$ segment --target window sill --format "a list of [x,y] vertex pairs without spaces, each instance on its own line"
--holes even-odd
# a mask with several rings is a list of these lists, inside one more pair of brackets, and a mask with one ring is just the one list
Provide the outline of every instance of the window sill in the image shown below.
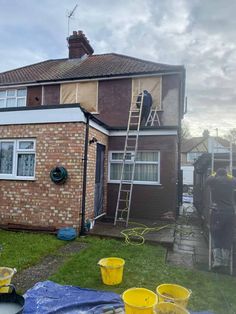
[[[157,186],[161,187],[162,185],[163,184],[153,182],[143,181],[134,181],[133,184],[136,185],[146,185],[153,186]],[[120,181],[119,180],[115,181],[111,180],[107,182],[109,183],[107,184],[120,184]],[[123,184],[127,184],[127,185],[131,183],[125,183]]]
[[36,178],[28,177],[8,177],[0,176],[0,180],[16,181],[36,181]]

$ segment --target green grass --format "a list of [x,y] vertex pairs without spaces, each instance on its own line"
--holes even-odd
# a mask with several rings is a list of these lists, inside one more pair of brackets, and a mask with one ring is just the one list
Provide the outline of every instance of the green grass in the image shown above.
[[[89,288],[103,290],[108,290],[120,293],[131,287],[144,287],[154,291],[159,284],[166,283],[174,283],[182,285],[192,290],[192,294],[189,304],[189,309],[197,311],[204,310],[211,310],[218,314],[231,314],[236,313],[236,300],[235,296],[236,284],[236,278],[226,275],[222,275],[196,270],[192,270],[171,266],[165,263],[166,250],[162,247],[145,244],[141,246],[127,246],[121,241],[120,241],[90,237],[82,239],[81,237],[78,241],[87,243],[87,247],[82,250],[78,253],[72,255],[68,255],[68,258],[61,268],[50,279],[62,284],[69,284]],[[0,245],[4,246],[0,258],[0,266],[16,267],[19,271],[37,263],[45,256],[49,254],[58,254],[57,249],[66,243],[56,239],[56,237],[52,235],[9,232],[0,230]],[[102,257],[117,256],[125,259],[124,277],[122,284],[115,286],[107,286],[102,283],[99,267],[96,265]]]
[[19,271],[30,266],[35,264],[41,259],[45,256],[57,250],[61,246],[65,244],[58,240],[55,236],[51,235],[31,233],[16,232],[12,232],[0,230],[0,244],[3,248],[2,252],[0,252],[0,266],[15,268]]
[[[195,270],[190,270],[179,267],[175,267],[165,264],[165,257],[166,251],[163,247],[149,245],[145,244],[141,246],[125,246],[123,242],[112,240],[93,238],[87,238],[83,240],[78,240],[89,243],[88,247],[83,250],[78,254],[73,255],[50,279],[62,284],[67,284],[76,285],[83,287],[104,290],[109,290],[114,292],[121,293],[131,287],[144,287],[154,291],[159,284],[166,283],[174,283],[182,285],[192,290],[192,294],[188,308],[195,311],[206,310],[211,310],[218,314],[228,314],[236,312],[236,300],[235,295],[236,283],[236,279],[229,276]],[[118,286],[107,286],[101,283],[100,271],[97,263],[102,257],[116,256],[124,258],[126,262],[124,270],[124,276],[122,284]],[[227,310],[229,306],[232,310]]]

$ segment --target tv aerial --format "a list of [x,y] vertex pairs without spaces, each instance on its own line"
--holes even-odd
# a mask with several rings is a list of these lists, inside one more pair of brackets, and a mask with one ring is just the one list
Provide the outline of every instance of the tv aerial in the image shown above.
[[76,4],[74,8],[72,9],[74,10],[69,11],[68,16],[67,14],[68,22],[68,36],[69,38],[70,28],[70,21],[74,14],[78,6],[78,4]]

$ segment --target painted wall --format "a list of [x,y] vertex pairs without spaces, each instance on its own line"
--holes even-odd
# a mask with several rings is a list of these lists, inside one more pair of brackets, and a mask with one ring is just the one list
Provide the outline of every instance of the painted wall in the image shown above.
[[[141,136],[139,139],[139,150],[160,150],[160,185],[134,185],[131,210],[130,215],[131,217],[140,218],[159,218],[164,212],[171,211],[175,213],[176,207],[176,197],[177,189],[176,191],[177,169],[177,136]],[[108,196],[107,211],[109,216],[114,216],[116,206],[119,184],[109,183],[108,186]],[[109,150],[122,150],[124,146],[124,137],[109,137]]]

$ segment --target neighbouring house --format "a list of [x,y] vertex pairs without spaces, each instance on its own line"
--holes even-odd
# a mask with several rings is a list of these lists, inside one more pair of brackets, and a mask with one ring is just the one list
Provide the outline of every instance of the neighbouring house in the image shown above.
[[[179,132],[184,110],[185,70],[183,66],[161,64],[113,53],[95,55],[92,47],[82,31],[74,32],[68,39],[69,58],[49,60],[9,71],[0,74],[0,208],[1,226],[44,229],[48,230],[68,226],[72,226],[79,229],[84,218],[95,219],[104,215],[114,217],[116,206],[128,117],[132,95],[146,89],[152,94],[153,106],[158,106],[159,124],[151,127],[142,126],[140,133],[138,146],[139,158],[136,164],[135,177],[130,217],[157,219],[164,213],[171,211],[175,214],[178,207],[178,184],[180,169],[180,149]],[[66,174],[63,181],[58,185],[57,176],[61,175],[62,169]]]
[[216,137],[210,136],[205,130],[202,137],[193,137],[182,142],[181,149],[181,168],[183,172],[183,185],[189,185],[193,186],[194,182],[194,168],[193,164],[202,154],[207,153],[212,153],[213,149],[215,155],[221,153],[229,153],[230,149],[230,142],[220,137]]

